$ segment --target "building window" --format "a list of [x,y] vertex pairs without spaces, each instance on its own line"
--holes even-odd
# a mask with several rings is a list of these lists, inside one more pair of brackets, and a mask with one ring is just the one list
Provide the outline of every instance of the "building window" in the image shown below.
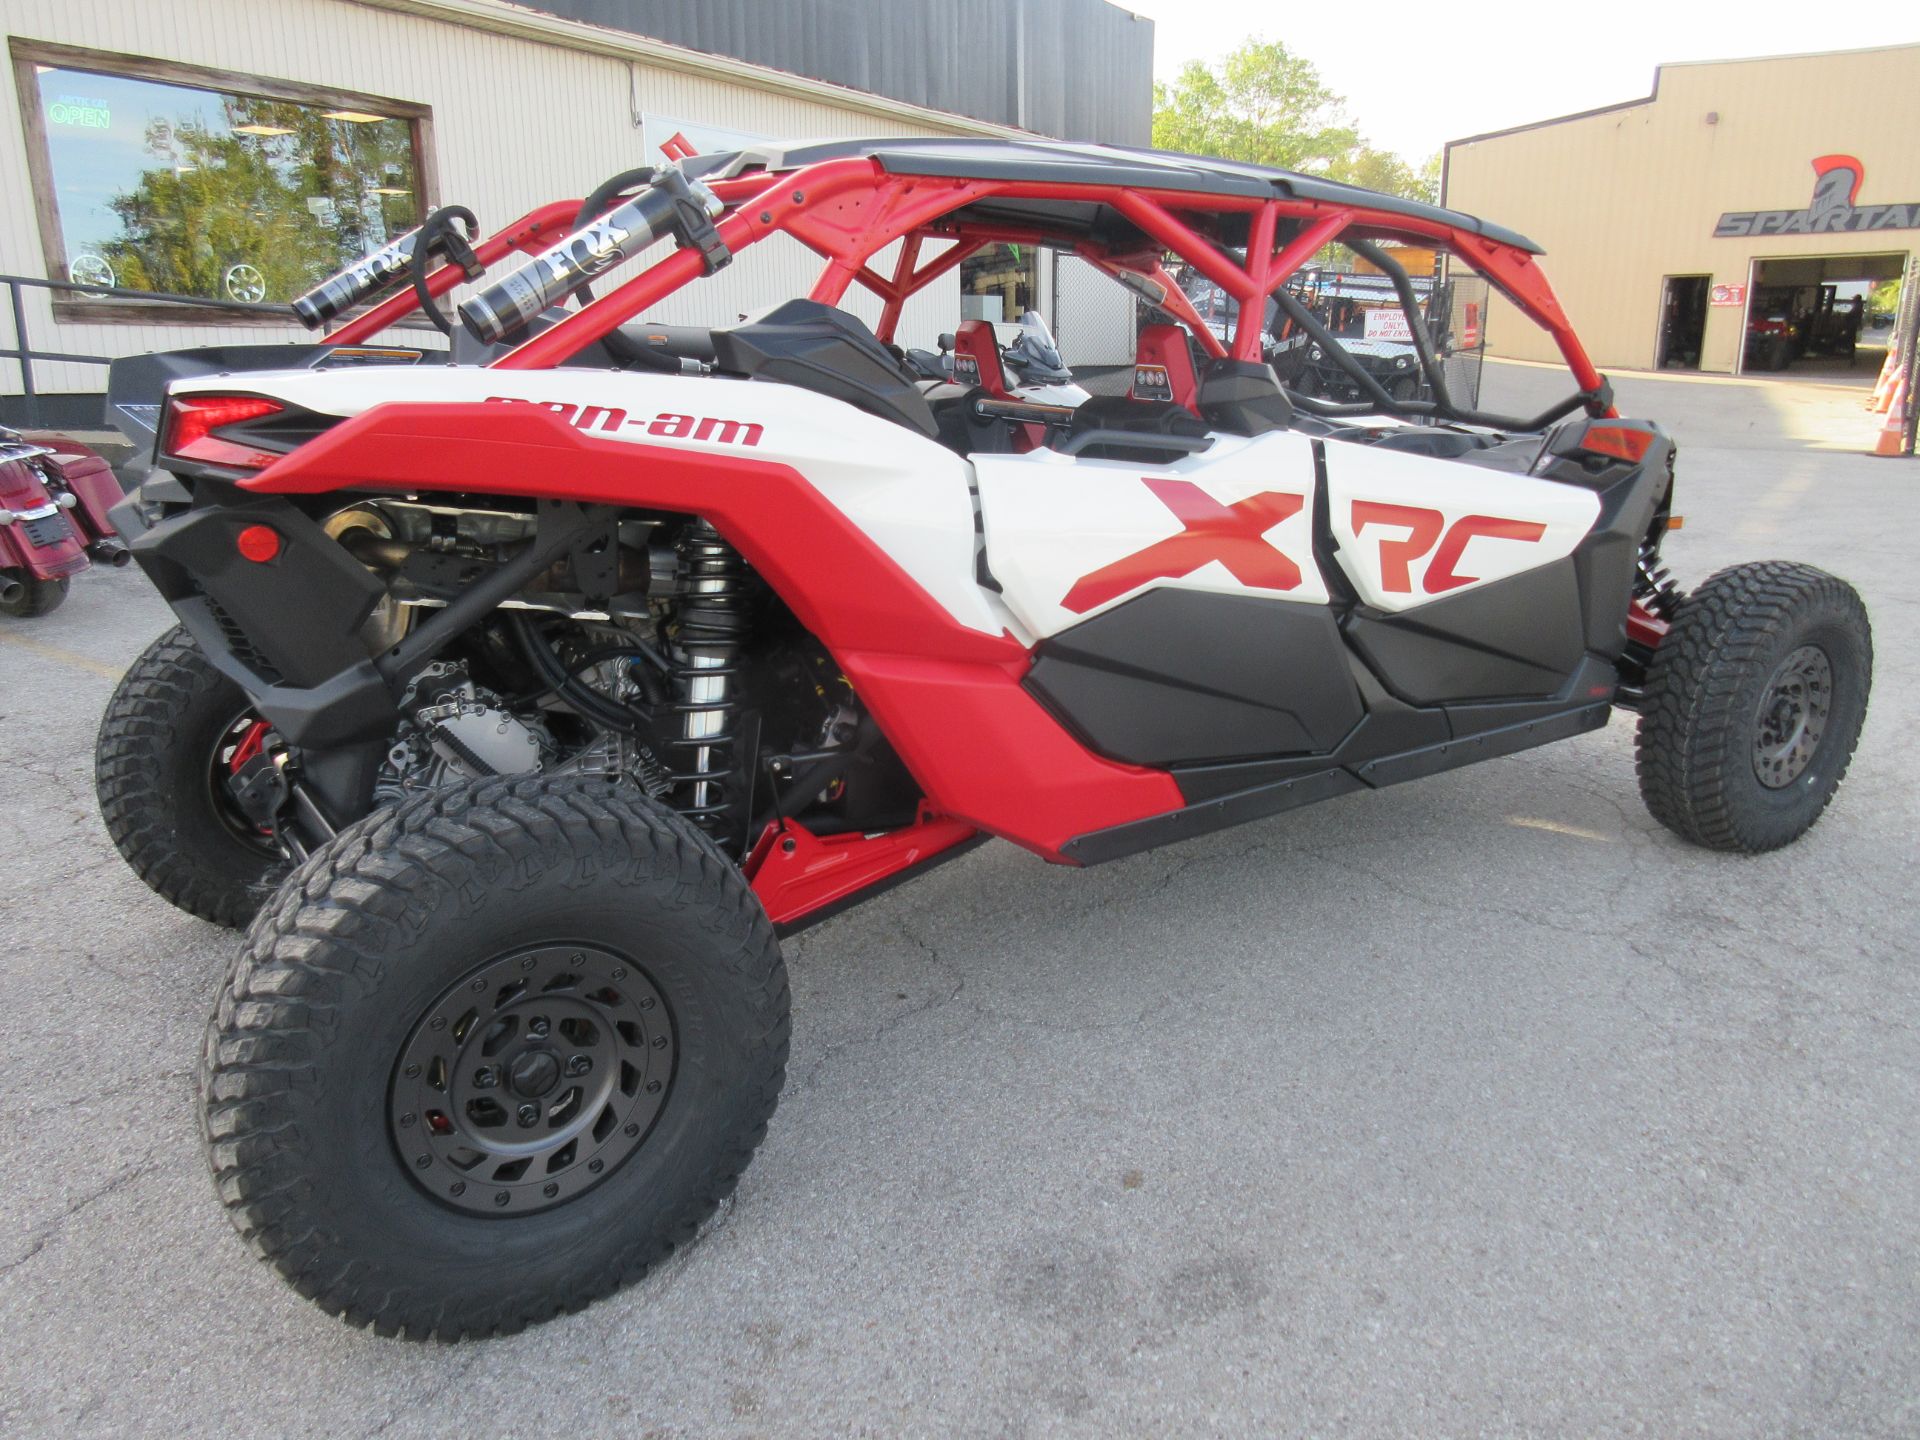
[[[323,91],[160,62],[143,62],[15,41],[13,48],[49,276],[110,289],[153,291],[214,301],[284,304],[339,268],[419,223],[428,202],[422,161],[427,108],[373,97]],[[67,318],[93,318],[116,297],[67,296],[59,311]]]
[[1034,246],[998,244],[987,245],[960,263],[961,319],[979,319],[999,323],[1015,323],[1023,312],[1037,307],[1037,250]]

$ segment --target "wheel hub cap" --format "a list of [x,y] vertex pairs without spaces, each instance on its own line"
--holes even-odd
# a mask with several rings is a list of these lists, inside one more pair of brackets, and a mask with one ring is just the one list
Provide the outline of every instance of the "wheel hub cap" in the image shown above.
[[419,1018],[397,1058],[390,1088],[389,1127],[397,1152],[417,1183],[454,1208],[492,1215],[530,1214],[561,1204],[598,1184],[643,1144],[669,1093],[677,1052],[673,1026],[662,997],[637,963],[615,952],[581,946],[557,945],[520,949],[490,960],[450,987]]
[[1783,789],[1802,777],[1814,758],[1828,722],[1832,699],[1832,675],[1830,659],[1818,646],[1806,645],[1793,650],[1777,667],[1759,701],[1754,729],[1753,766],[1761,784],[1770,789]]

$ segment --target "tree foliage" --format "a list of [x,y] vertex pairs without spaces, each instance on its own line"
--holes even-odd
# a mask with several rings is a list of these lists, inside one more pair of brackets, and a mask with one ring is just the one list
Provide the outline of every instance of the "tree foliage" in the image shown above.
[[1312,62],[1291,52],[1283,42],[1248,39],[1215,66],[1189,60],[1171,84],[1156,84],[1152,137],[1156,148],[1246,161],[1327,176],[1391,194],[1429,200],[1437,198],[1438,156],[1418,169],[1398,155],[1369,146],[1345,110],[1345,100],[1327,87]]
[[[329,120],[312,107],[234,96],[224,102],[226,126],[154,118],[148,125],[144,146],[156,163],[139,173],[136,183],[107,201],[120,221],[120,235],[102,247],[121,287],[220,297],[228,270],[239,263],[260,271],[268,300],[285,300],[412,223],[413,196],[379,194],[375,184],[411,192],[414,182],[410,144],[403,122],[356,124]],[[242,124],[284,132],[270,136],[235,133]]]

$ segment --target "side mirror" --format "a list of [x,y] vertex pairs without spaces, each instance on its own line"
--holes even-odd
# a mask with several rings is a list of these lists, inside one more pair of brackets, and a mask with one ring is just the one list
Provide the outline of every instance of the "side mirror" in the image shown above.
[[944,332],[937,336],[937,345],[940,352],[944,354],[953,351],[956,345],[956,336],[950,332]]

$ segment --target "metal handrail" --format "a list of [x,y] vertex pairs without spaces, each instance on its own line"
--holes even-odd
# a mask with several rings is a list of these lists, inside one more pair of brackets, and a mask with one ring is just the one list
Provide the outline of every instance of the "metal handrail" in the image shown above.
[[210,309],[281,321],[291,328],[300,329],[298,320],[288,305],[247,302],[126,288],[93,286],[17,275],[0,275],[0,283],[7,288],[14,331],[14,346],[0,349],[0,359],[18,362],[28,427],[38,427],[42,410],[31,367],[37,361],[108,366],[118,357],[34,349],[28,336],[22,289],[34,289],[79,294],[91,298],[141,301],[202,310]]
[[0,275],[0,283],[7,288],[15,340],[11,348],[0,348],[0,359],[13,359],[19,366],[27,425],[37,428],[41,413],[38,391],[34,381],[33,366],[36,361],[109,366],[116,357],[34,349],[28,334],[22,289],[35,289],[82,294],[90,298],[124,299],[226,311],[283,319],[290,327],[298,323],[288,307],[124,288],[91,286],[18,275]]

